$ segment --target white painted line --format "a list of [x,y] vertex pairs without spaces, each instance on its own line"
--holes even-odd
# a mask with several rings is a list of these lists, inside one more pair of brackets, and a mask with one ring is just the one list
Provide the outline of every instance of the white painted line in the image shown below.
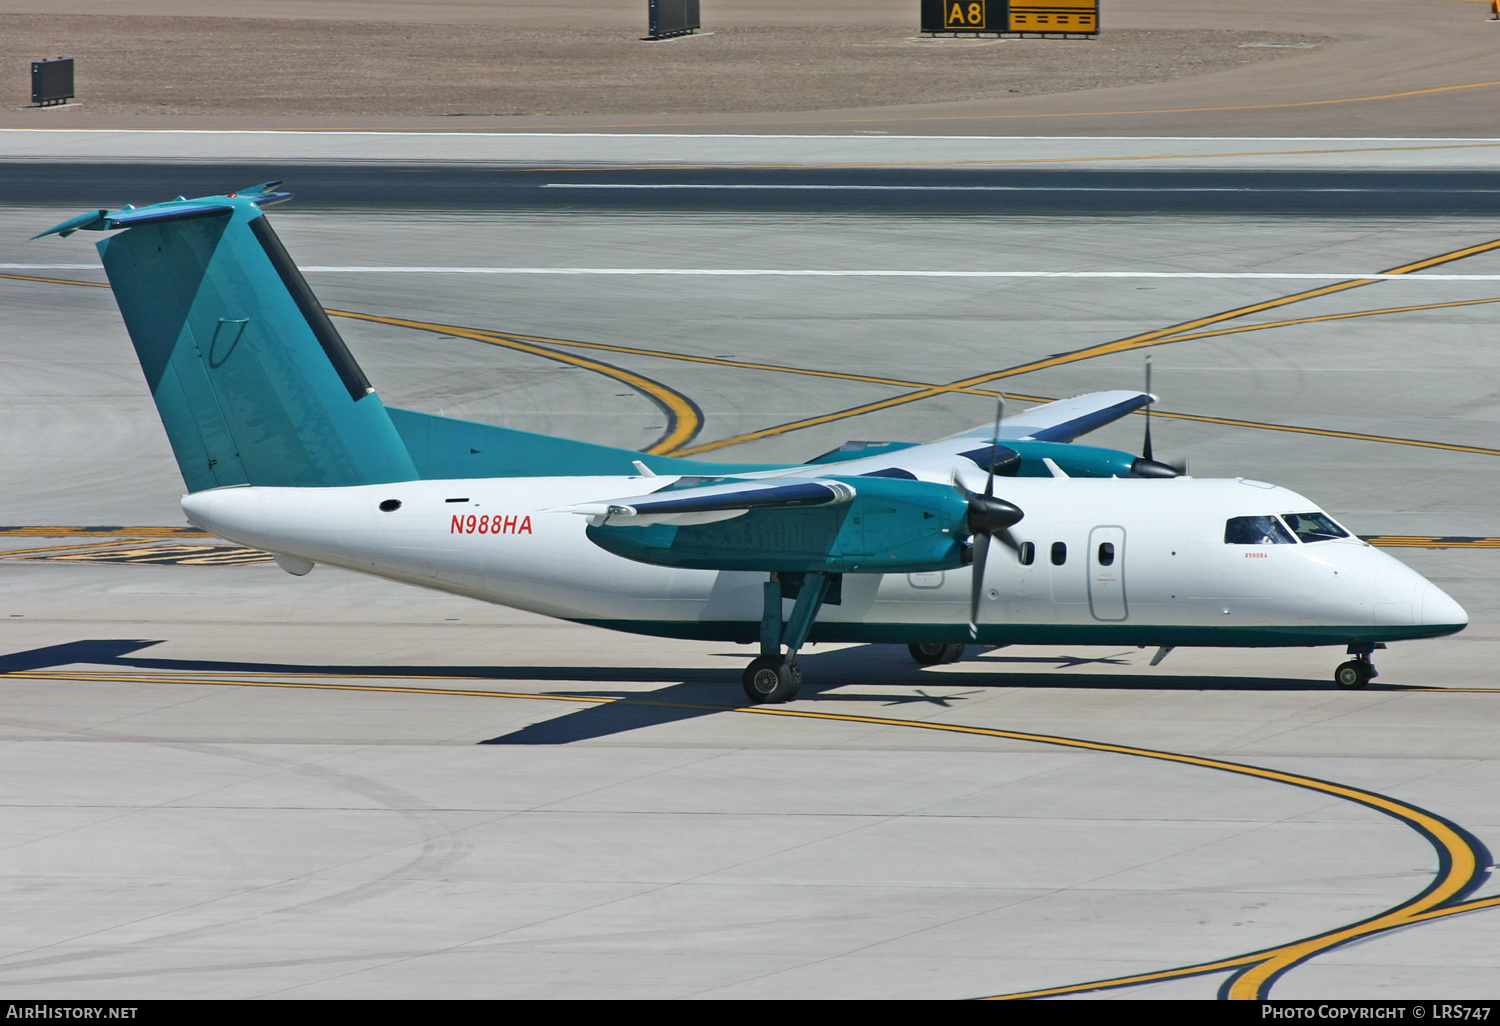
[[1500,274],[1474,275],[1347,273],[1197,272],[1097,271],[1068,272],[1046,271],[998,271],[763,269],[619,268],[431,267],[402,267],[308,266],[301,270],[312,273],[380,273],[534,275],[653,276],[764,276],[809,277],[977,278],[984,279],[1021,278],[1310,280],[1481,281],[1500,281]]
[[[1015,278],[1114,279],[1190,279],[1332,281],[1361,280],[1442,282],[1457,281],[1500,281],[1500,274],[1395,274],[1354,272],[1332,273],[1240,272],[1063,271],[910,270],[870,269],[735,269],[539,267],[387,266],[312,266],[301,267],[304,273],[343,274],[441,274],[496,275],[623,276],[722,276],[951,278],[1002,279]],[[0,263],[0,270],[102,270],[102,265]]]
[[1500,145],[1500,137],[1307,137],[1133,136],[1035,136],[1013,135],[990,136],[892,135],[868,135],[855,132],[836,134],[719,133],[572,132],[564,130],[536,132],[481,131],[438,131],[424,130],[398,131],[363,129],[288,129],[276,130],[146,129],[12,127],[0,129],[0,133],[90,134],[161,136],[165,135],[328,136],[499,138],[719,139],[868,140],[1036,141],[1041,142],[1072,141],[1204,141],[1250,143],[1264,142],[1331,143],[1388,142],[1424,144],[1447,143]]
[[[541,188],[570,189],[653,190],[804,190],[885,191],[908,192],[1048,192],[1161,193],[1376,193],[1408,192],[1413,190],[1393,188],[1322,188],[1174,187],[987,186],[942,186],[831,184],[704,184],[682,183],[659,184],[573,183],[546,183]],[[1500,194],[1500,189],[1438,189],[1422,188],[1422,194]]]

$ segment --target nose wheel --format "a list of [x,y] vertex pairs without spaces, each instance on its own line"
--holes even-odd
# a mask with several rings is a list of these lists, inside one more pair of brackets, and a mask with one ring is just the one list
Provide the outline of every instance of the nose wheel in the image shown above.
[[1337,669],[1334,676],[1335,682],[1340,689],[1356,689],[1363,688],[1376,674],[1374,667],[1367,659],[1356,659],[1344,662]]
[[936,665],[957,662],[964,654],[965,646],[961,644],[927,643],[915,643],[907,645],[913,660],[922,665]]

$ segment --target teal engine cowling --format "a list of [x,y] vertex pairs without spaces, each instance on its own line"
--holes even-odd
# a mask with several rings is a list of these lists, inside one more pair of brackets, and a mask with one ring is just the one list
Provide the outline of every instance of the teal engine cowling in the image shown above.
[[957,568],[964,564],[968,534],[969,500],[953,486],[905,479],[861,477],[843,479],[858,492],[850,501],[811,507],[757,507],[733,518],[704,524],[653,523],[642,527],[616,522],[587,528],[588,539],[611,553],[643,563],[681,568],[748,571],[861,573],[922,572]]
[[1103,478],[1128,477],[1170,478],[1178,476],[1180,472],[1170,465],[1136,456],[1126,451],[1070,443],[1027,440],[1008,440],[1000,443],[1018,453],[1021,458],[1019,468],[1014,477],[1049,477],[1053,475],[1042,460],[1049,459],[1071,477]]

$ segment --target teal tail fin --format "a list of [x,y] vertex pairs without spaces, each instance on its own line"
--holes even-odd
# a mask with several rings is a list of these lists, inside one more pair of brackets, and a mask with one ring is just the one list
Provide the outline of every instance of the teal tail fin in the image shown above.
[[260,210],[260,205],[288,197],[269,185],[228,195],[77,217],[51,230],[64,235],[81,228],[130,229],[97,244],[110,282],[189,491],[236,484],[296,486],[357,485],[416,479],[418,474],[402,440],[366,378]]
[[69,235],[80,230],[126,230],[97,244],[104,266],[189,491],[241,484],[272,486],[345,486],[422,479],[638,474],[641,466],[656,474],[730,474],[775,466],[703,463],[384,407],[259,208],[291,197],[274,182],[226,195],[82,214],[37,235]]

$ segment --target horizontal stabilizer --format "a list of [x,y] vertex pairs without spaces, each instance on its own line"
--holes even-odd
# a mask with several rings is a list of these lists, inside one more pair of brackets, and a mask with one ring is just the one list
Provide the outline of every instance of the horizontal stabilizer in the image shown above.
[[[189,200],[180,197],[174,201],[138,208],[131,205],[114,212],[101,209],[75,216],[32,237],[38,239],[54,234],[66,237],[80,230],[110,231],[149,224],[225,215],[232,213],[236,205],[214,197]],[[257,206],[266,206],[292,198],[292,193],[270,191],[281,182],[269,182],[229,194],[225,199],[241,198]]]

